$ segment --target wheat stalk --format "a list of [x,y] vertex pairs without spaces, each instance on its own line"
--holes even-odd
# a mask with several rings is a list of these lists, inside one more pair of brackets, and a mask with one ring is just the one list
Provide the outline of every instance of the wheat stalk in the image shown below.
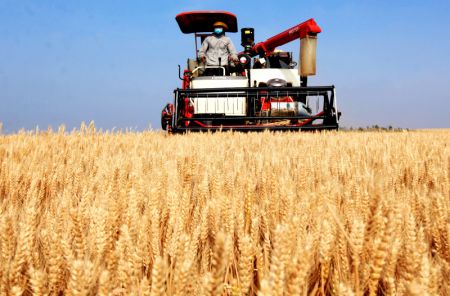
[[91,123],[69,133],[62,125],[56,132],[51,130],[0,134],[0,295],[200,295],[450,295],[450,218],[450,158],[449,131],[406,132],[402,133],[356,132],[304,134],[292,133],[213,133],[169,136],[158,132],[100,131]]

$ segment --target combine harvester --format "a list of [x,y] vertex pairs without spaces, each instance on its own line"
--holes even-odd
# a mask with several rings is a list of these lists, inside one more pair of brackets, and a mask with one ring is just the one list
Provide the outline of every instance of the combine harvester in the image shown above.
[[[339,126],[340,113],[337,108],[335,86],[308,86],[308,76],[316,75],[316,58],[317,34],[322,31],[312,18],[262,42],[254,44],[254,28],[241,28],[241,41],[244,51],[238,54],[239,62],[235,64],[226,61],[229,65],[213,67],[204,65],[198,58],[198,41],[202,42],[213,30],[213,24],[219,20],[228,26],[227,32],[238,32],[237,17],[229,12],[215,11],[183,12],[175,17],[181,30],[184,34],[193,33],[195,40],[196,59],[188,59],[183,75],[179,65],[179,77],[182,81],[182,87],[174,90],[174,104],[167,104],[161,114],[161,124],[163,129],[171,132],[231,130],[240,131],[281,130],[336,130]],[[275,49],[278,47],[300,38],[300,64],[298,68],[290,52],[285,52]],[[208,76],[211,72],[210,68],[214,68],[214,76]]]

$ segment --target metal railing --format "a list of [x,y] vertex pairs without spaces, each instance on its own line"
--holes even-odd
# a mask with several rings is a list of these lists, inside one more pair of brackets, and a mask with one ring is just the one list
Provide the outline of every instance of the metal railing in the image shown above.
[[[172,123],[174,128],[182,130],[227,129],[241,130],[280,129],[338,129],[339,118],[336,101],[335,86],[314,86],[312,87],[250,87],[228,88],[178,89],[174,90],[175,102],[175,110]],[[195,116],[187,118],[182,116],[179,106],[183,106],[185,97],[191,100],[198,98],[245,98],[246,108],[245,116],[237,116],[221,114],[196,114]],[[302,102],[311,111],[309,115],[304,114],[300,115],[272,116],[259,112],[261,108],[260,103],[263,98],[284,98],[288,97],[297,102]],[[283,126],[277,125],[277,121],[288,120],[294,123]],[[189,125],[185,124],[189,121]]]

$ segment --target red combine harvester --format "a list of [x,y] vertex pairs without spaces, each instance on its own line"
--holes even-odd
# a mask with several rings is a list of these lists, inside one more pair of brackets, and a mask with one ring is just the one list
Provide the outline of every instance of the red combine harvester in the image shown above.
[[[204,65],[198,58],[198,41],[202,42],[213,30],[213,24],[218,20],[228,25],[228,32],[238,32],[237,17],[229,12],[215,11],[182,12],[175,17],[181,30],[185,34],[193,33],[195,38],[196,58],[188,60],[183,76],[179,65],[179,77],[182,81],[182,87],[174,90],[174,104],[167,104],[161,114],[161,124],[163,129],[172,132],[219,130],[253,131],[264,130],[338,130],[340,113],[337,108],[335,86],[307,86],[308,76],[316,75],[316,57],[317,35],[322,29],[311,19],[259,43],[254,44],[254,28],[241,28],[241,40],[244,51],[238,54],[239,62],[235,64],[229,62],[227,65],[214,67]],[[275,48],[300,38],[300,64],[296,69],[297,63],[293,60],[292,53],[278,50]],[[209,68],[215,68],[212,72]],[[211,72],[216,73],[212,77]]]

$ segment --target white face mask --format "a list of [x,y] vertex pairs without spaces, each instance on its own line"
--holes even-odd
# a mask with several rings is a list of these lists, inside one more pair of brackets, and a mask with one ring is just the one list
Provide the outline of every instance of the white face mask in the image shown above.
[[214,33],[217,35],[221,35],[223,32],[223,28],[217,27],[218,28],[214,28]]

